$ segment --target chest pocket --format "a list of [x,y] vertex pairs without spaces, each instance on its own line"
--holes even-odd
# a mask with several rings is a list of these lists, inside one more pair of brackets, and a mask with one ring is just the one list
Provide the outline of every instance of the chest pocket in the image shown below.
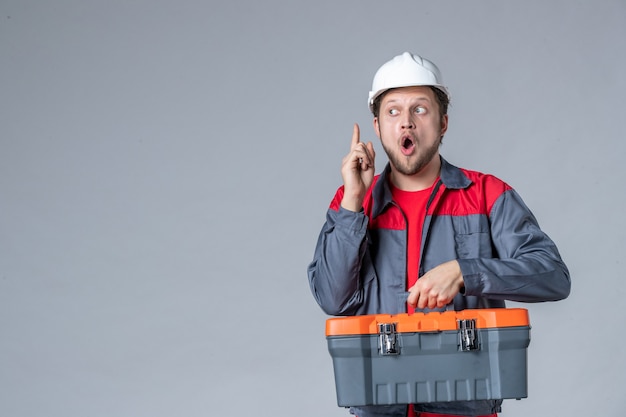
[[494,253],[490,232],[489,223],[487,217],[483,215],[469,215],[467,216],[453,216],[450,218],[455,240],[455,249],[456,253],[459,258],[492,258]]

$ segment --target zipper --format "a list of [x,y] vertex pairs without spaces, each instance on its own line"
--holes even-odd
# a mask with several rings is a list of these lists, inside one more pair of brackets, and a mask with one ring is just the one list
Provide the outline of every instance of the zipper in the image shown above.
[[424,223],[422,226],[422,234],[424,238],[420,245],[419,265],[418,276],[418,280],[424,273],[423,260],[423,256],[430,231],[430,220],[428,220],[428,214],[429,210],[437,195],[440,189],[443,184],[441,178],[439,178],[432,192],[426,205],[425,212]]

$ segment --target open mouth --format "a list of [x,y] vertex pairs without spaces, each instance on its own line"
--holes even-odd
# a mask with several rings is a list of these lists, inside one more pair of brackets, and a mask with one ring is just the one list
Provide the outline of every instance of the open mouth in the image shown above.
[[415,148],[415,143],[413,138],[408,136],[406,136],[402,138],[401,145],[401,150],[404,155],[408,155],[412,154],[412,153]]

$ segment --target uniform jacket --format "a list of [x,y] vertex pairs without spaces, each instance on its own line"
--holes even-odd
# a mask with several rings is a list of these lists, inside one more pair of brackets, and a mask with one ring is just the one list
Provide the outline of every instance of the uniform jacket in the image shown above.
[[[464,290],[456,296],[450,308],[461,310],[469,308],[505,308],[505,300],[525,302],[555,301],[568,297],[570,290],[569,273],[554,243],[540,228],[534,216],[516,192],[508,185],[496,177],[455,167],[442,159],[441,173],[427,204],[425,221],[422,232],[419,275],[447,261],[458,259],[464,281]],[[407,236],[405,216],[393,200],[388,178],[391,169],[389,165],[376,177],[366,195],[361,212],[353,212],[340,207],[344,187],[338,190],[327,212],[326,221],[319,235],[313,259],[308,268],[308,278],[313,295],[323,311],[330,315],[396,314],[406,312],[406,258]],[[501,401],[473,401],[457,403],[431,403],[417,406],[423,411],[472,415],[498,412]],[[393,407],[370,407],[354,410],[360,417],[383,415],[386,411],[393,412]]]

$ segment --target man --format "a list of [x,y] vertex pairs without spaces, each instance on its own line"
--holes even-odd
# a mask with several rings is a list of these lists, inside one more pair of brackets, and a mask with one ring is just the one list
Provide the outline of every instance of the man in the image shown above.
[[[439,155],[439,148],[448,126],[448,91],[435,64],[419,56],[407,52],[384,64],[376,73],[369,99],[374,129],[390,161],[381,174],[375,176],[375,154],[372,142],[361,143],[359,127],[355,124],[350,151],[343,160],[341,170],[343,182],[331,203],[308,272],[309,281],[315,299],[326,313],[332,315],[394,314],[417,311],[477,308],[502,308],[506,300],[533,302],[560,300],[568,296],[570,289],[569,273],[555,245],[539,227],[537,221],[517,193],[497,177],[452,166]],[[500,411],[501,400],[414,404],[408,407],[404,405],[353,407],[351,413],[363,417],[416,415],[422,416],[493,416]]]

